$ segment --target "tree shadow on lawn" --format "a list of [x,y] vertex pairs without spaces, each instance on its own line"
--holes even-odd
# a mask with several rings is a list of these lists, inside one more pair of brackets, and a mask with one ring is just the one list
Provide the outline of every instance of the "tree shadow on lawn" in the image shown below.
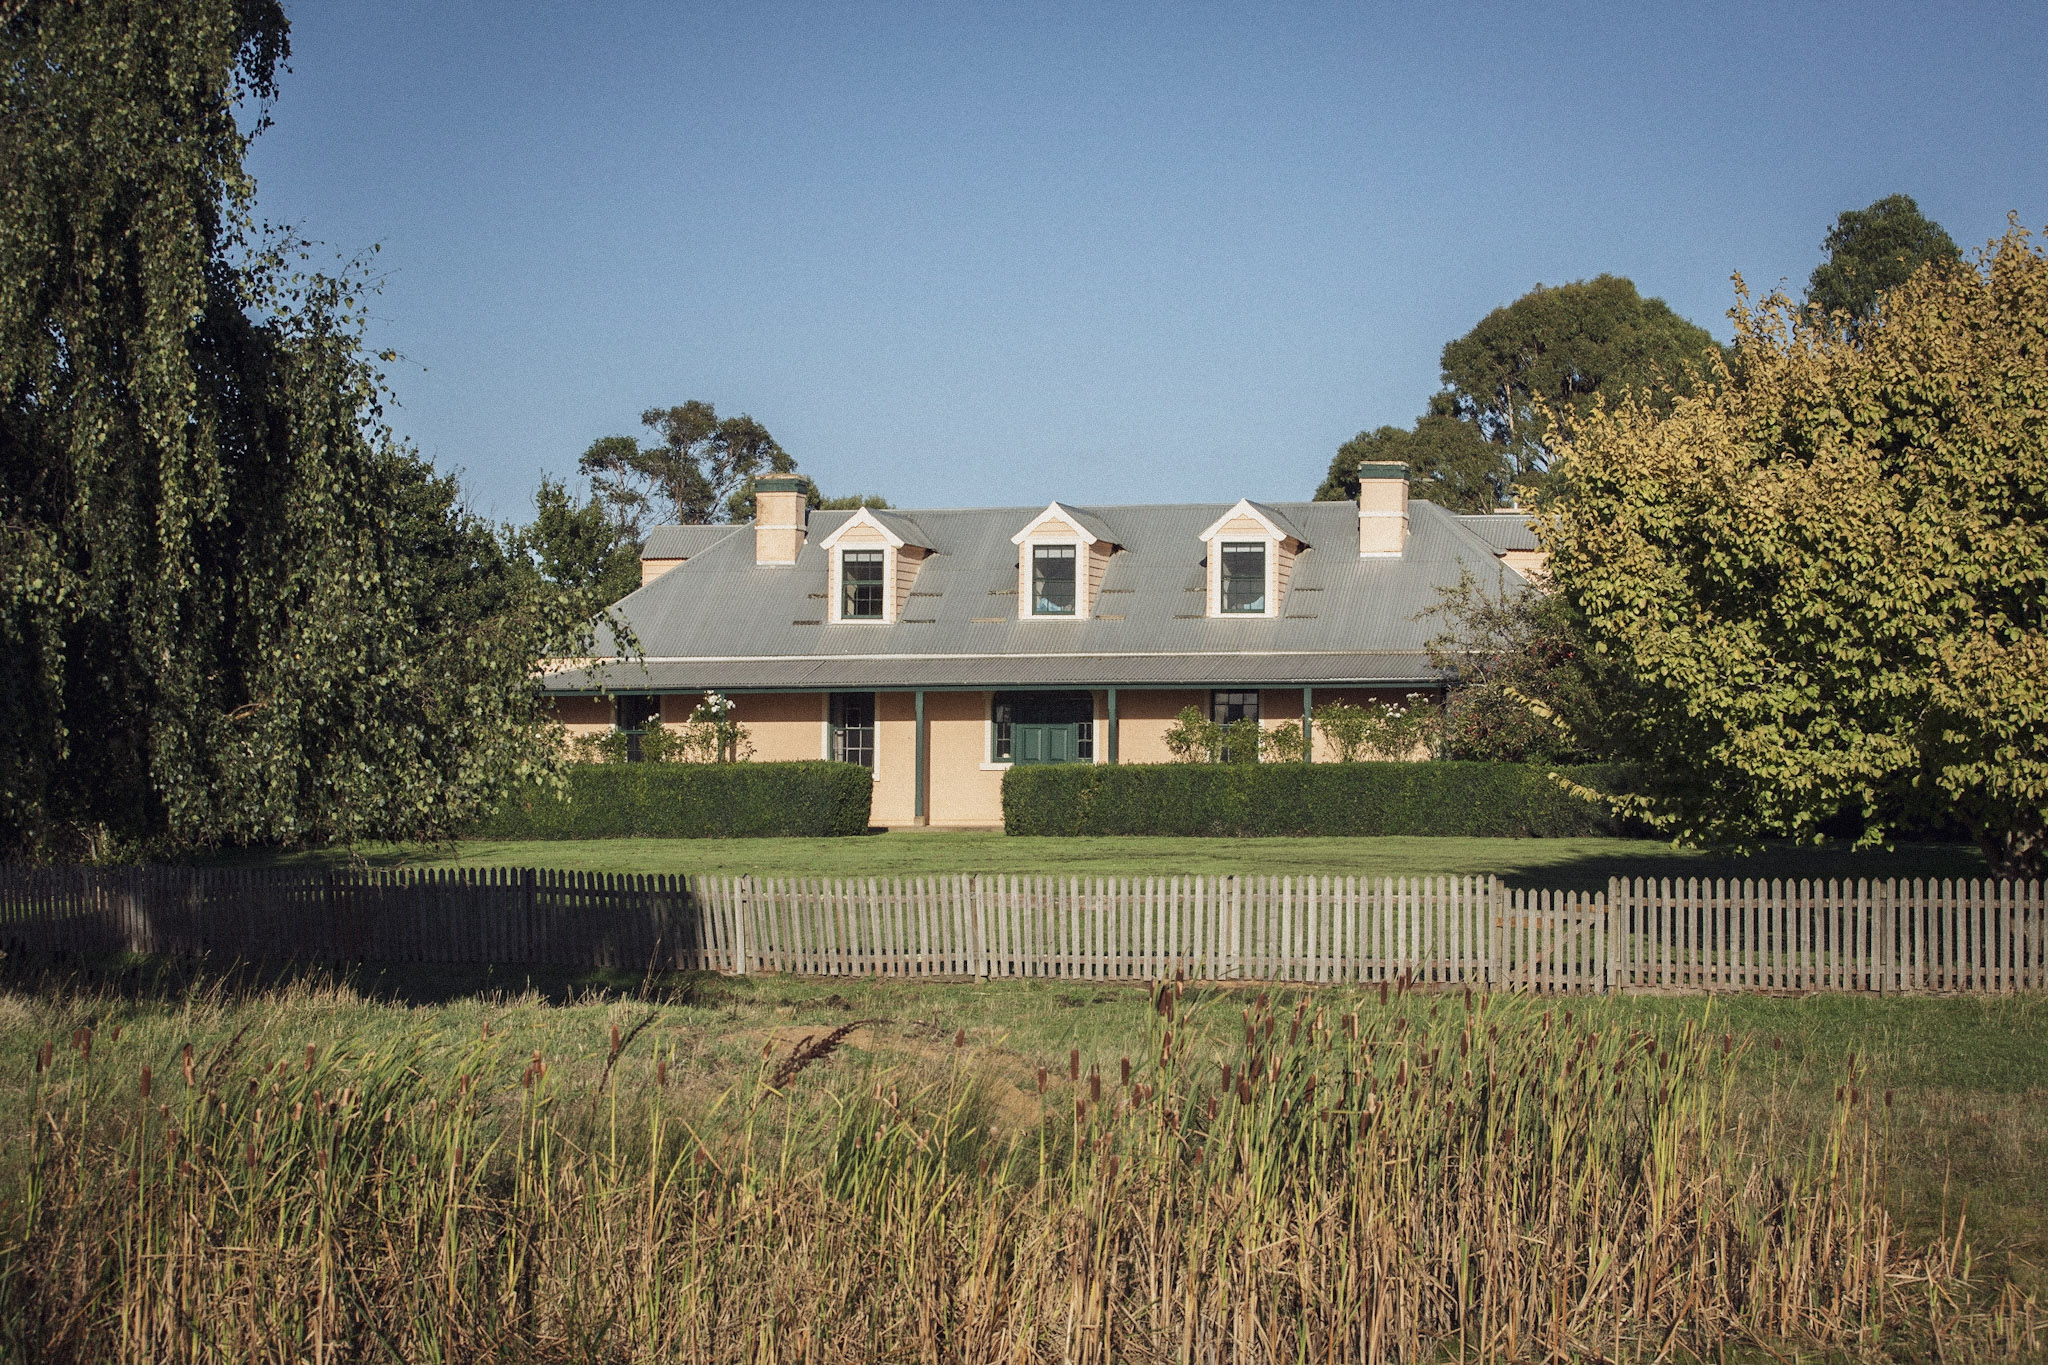
[[[1842,843],[1818,845],[1770,845],[1746,854],[1732,849],[1680,850],[1660,841],[1645,841],[1640,851],[1605,848],[1502,873],[1502,880],[1510,886],[1605,891],[1611,878],[1642,878],[1755,880],[1900,879],[1983,878],[1987,873],[1983,856],[1975,846],[1958,844],[1901,844],[1890,850],[1854,850]],[[1531,840],[1532,852],[1544,842]]]
[[706,972],[655,972],[517,964],[393,964],[362,962],[340,966],[313,962],[262,962],[205,956],[55,953],[9,953],[0,959],[0,990],[48,998],[79,998],[165,1006],[199,997],[234,1004],[277,993],[345,989],[371,1002],[407,1007],[439,1007],[466,1001],[487,1001],[533,996],[551,1005],[568,1005],[603,997],[637,999],[652,1004],[711,1007],[751,1000],[755,989],[751,980]]

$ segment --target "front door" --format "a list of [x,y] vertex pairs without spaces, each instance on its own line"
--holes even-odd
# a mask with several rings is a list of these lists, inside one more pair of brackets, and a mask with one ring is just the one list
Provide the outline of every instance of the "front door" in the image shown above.
[[1013,723],[1014,762],[1021,764],[1066,763],[1077,761],[1079,744],[1079,724],[1069,723]]

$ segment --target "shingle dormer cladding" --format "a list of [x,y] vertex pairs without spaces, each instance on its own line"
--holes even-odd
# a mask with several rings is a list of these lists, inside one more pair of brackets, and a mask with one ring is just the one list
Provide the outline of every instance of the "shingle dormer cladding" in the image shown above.
[[852,626],[830,624],[827,553],[818,546],[851,512],[815,512],[795,566],[756,566],[747,537],[722,539],[614,607],[636,636],[646,659],[549,674],[545,686],[556,692],[775,688],[801,690],[929,687],[1424,684],[1435,681],[1425,651],[1439,625],[1417,618],[1467,571],[1489,586],[1499,579],[1493,549],[1444,509],[1412,502],[1412,538],[1399,558],[1361,559],[1356,555],[1356,507],[1348,502],[1261,504],[1314,548],[1300,554],[1278,617],[1248,619],[1207,617],[1201,534],[1231,503],[1080,508],[1120,548],[1107,567],[1094,618],[1074,621],[1016,620],[1016,531],[1043,511],[1042,507],[900,512],[932,549],[898,622]]

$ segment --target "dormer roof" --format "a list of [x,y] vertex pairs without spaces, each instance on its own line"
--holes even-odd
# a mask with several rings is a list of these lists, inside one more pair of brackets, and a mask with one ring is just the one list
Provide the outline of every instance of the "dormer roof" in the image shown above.
[[912,546],[928,550],[934,549],[931,540],[913,518],[898,512],[863,507],[856,510],[839,526],[819,542],[821,548],[830,550],[856,526],[865,526],[879,532],[892,548]]
[[1275,540],[1292,539],[1306,546],[1308,541],[1284,513],[1273,507],[1247,499],[1241,499],[1203,531],[1198,538],[1206,544],[1221,533],[1223,527],[1242,517],[1248,517],[1262,524]]
[[1034,534],[1039,526],[1050,519],[1058,519],[1072,526],[1078,531],[1083,542],[1091,545],[1100,542],[1115,543],[1115,538],[1101,518],[1093,513],[1054,501],[1011,538],[1011,543],[1020,545]]

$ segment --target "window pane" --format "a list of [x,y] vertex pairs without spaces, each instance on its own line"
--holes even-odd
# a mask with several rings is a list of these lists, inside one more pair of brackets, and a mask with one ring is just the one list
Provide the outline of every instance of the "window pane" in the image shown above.
[[883,615],[883,553],[879,551],[844,551],[841,556],[842,596],[842,617],[846,619],[881,619]]
[[1261,543],[1249,544],[1225,544],[1222,548],[1221,582],[1222,598],[1221,610],[1225,612],[1264,612],[1266,608],[1266,546]]
[[993,706],[993,728],[992,761],[999,762],[1012,760],[1012,729],[1013,709],[1009,702],[998,697]]
[[872,693],[832,694],[831,702],[832,756],[839,761],[854,763],[873,769],[875,762],[875,702]]
[[1072,615],[1075,611],[1075,549],[1070,546],[1039,546],[1033,548],[1033,615]]
[[1259,704],[1259,691],[1217,691],[1212,694],[1212,720],[1221,725],[1244,719],[1256,720],[1260,719]]
[[616,698],[616,728],[631,733],[636,733],[642,730],[649,718],[659,714],[659,698],[648,695],[622,695]]

